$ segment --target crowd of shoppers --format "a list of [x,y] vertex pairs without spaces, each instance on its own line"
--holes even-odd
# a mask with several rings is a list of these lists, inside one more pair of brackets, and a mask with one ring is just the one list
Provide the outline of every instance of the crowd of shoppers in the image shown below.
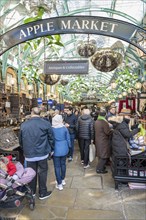
[[75,112],[72,106],[66,106],[63,112],[59,112],[59,110],[55,110],[50,114],[41,115],[41,108],[37,107],[33,108],[31,113],[31,117],[22,123],[20,129],[20,137],[19,135],[20,144],[22,148],[27,166],[33,168],[37,175],[34,178],[30,183],[30,186],[34,195],[36,194],[37,184],[38,182],[38,188],[39,198],[42,199],[48,198],[52,192],[47,190],[48,160],[51,156],[53,159],[54,169],[56,180],[56,187],[58,190],[62,190],[66,183],[65,179],[66,175],[66,162],[67,156],[69,162],[73,161],[74,151],[74,146],[75,138],[78,142],[80,153],[81,164],[83,164],[84,169],[90,167],[89,158],[89,148],[91,143],[94,143],[96,148],[96,156],[98,159],[96,170],[97,174],[103,174],[107,173],[106,166],[109,158],[113,158],[118,154],[127,155],[127,145],[128,139],[138,132],[139,132],[139,128],[137,127],[131,132],[128,125],[130,120],[128,116],[124,116],[122,122],[115,122],[114,118],[116,115],[116,106],[110,106],[108,113],[105,107],[101,107],[97,109],[89,109],[86,105],[80,110],[76,108]]

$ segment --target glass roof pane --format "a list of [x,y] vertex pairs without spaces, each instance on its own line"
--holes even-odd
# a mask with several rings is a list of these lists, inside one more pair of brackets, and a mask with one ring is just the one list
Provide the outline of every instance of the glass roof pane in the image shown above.
[[[143,17],[146,13],[146,2],[143,0],[80,0],[77,1],[73,0],[8,0],[0,0],[0,31],[3,33],[23,23],[24,19],[31,17],[36,15],[36,9],[42,5],[45,9],[45,13],[43,14],[43,18],[48,18],[52,17],[72,15],[73,16],[81,15],[96,16],[109,17],[129,22],[134,24],[141,25]],[[78,42],[82,40],[86,41],[89,36],[86,34],[65,34],[60,36],[64,46],[58,51],[59,59],[83,59],[77,52],[77,46]],[[97,43],[97,48],[110,48],[117,40],[117,39],[110,37],[94,35],[90,35],[90,39],[95,39]],[[98,71],[90,64],[89,75],[96,77],[102,82],[108,84],[111,80],[114,74],[114,71],[107,73],[102,73]],[[124,52],[126,52],[129,45],[126,42],[122,41],[121,42],[124,48]],[[57,57],[51,57],[47,51],[49,59],[54,59]],[[43,61],[43,53],[40,57],[40,62]],[[39,49],[41,52],[42,46]],[[130,55],[129,57],[134,58]]]

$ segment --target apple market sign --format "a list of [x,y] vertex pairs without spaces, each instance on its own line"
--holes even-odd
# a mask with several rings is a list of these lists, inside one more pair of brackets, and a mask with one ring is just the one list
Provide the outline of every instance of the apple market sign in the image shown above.
[[127,42],[135,46],[141,50],[146,54],[146,50],[143,47],[139,45],[139,42],[146,39],[146,30],[143,29],[137,26],[127,22],[115,19],[95,16],[65,16],[63,17],[56,17],[40,20],[33,22],[28,23],[17,27],[7,32],[0,36],[0,55],[1,55],[8,50],[13,47],[26,41],[45,36],[49,35],[62,34],[71,34],[75,33],[84,34],[94,34],[107,36],[117,38]]

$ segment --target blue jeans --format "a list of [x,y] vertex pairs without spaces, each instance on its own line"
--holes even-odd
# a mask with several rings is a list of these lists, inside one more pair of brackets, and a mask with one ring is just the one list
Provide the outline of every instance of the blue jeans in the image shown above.
[[75,134],[73,133],[74,134],[70,134],[71,148],[70,147],[69,157],[70,155],[73,159],[74,147]]
[[53,158],[55,173],[56,179],[58,184],[60,184],[63,182],[61,181],[65,179],[66,171],[66,156],[61,156],[59,157],[53,156]]

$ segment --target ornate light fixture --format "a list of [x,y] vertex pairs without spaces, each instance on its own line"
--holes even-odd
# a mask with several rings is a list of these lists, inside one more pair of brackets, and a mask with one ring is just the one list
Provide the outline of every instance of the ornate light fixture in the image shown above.
[[123,99],[121,98],[123,97],[121,93],[118,97],[120,98],[118,99]]
[[111,89],[115,89],[117,86],[118,85],[114,82],[112,82],[111,85]]
[[63,79],[59,82],[64,86],[67,85],[69,82],[69,80],[67,79]]
[[57,83],[60,79],[61,76],[59,75],[54,74],[52,75],[44,74],[40,74],[39,76],[41,81],[46,84],[49,85],[53,85]]
[[138,90],[140,90],[142,86],[141,82],[137,82],[135,85],[135,88]]
[[109,48],[107,49],[101,49],[94,54],[91,59],[91,62],[96,69],[102,72],[109,72],[117,68],[122,62],[123,58],[121,54],[112,50]]
[[127,96],[127,92],[123,92],[122,94],[124,97]]
[[96,41],[94,39],[90,40],[89,39],[89,34],[88,37],[87,41],[80,41],[77,46],[77,51],[80,56],[87,58],[92,56],[96,51]]
[[96,97],[96,91],[92,89],[88,91],[87,96],[89,99],[95,99]]

